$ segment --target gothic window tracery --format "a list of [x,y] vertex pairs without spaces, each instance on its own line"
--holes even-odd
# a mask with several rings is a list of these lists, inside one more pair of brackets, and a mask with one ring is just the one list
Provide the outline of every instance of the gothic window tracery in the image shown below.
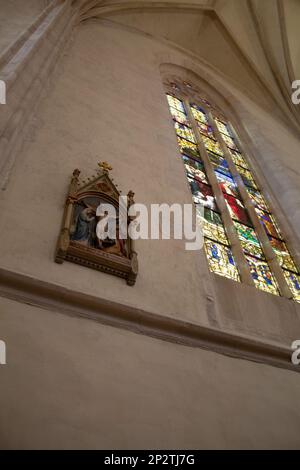
[[271,294],[280,295],[300,301],[300,272],[283,238],[277,221],[270,209],[267,201],[262,192],[235,130],[222,111],[209,101],[193,84],[180,80],[169,80],[165,83],[168,102],[180,151],[199,221],[203,231],[205,252],[210,270],[215,273],[239,282],[244,282]]

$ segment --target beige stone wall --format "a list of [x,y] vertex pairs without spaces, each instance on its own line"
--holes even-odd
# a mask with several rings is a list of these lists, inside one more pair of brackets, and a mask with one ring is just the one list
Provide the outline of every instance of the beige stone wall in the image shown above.
[[159,448],[299,448],[300,410],[299,403],[300,383],[299,374],[220,355],[211,352],[168,343],[85,320],[63,315],[5,300],[1,302],[1,336],[7,343],[7,365],[0,367],[0,448],[11,448]]

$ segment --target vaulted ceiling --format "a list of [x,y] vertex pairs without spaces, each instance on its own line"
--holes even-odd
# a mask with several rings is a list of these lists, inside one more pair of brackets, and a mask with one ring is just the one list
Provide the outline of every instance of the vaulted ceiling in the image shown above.
[[13,42],[14,42],[23,31],[30,26],[30,25],[37,16],[41,14],[46,5],[46,0],[0,0],[0,54]]
[[300,0],[189,0],[185,2],[178,0],[136,0],[132,1],[122,0],[73,0],[74,6],[80,8],[80,21],[87,21],[92,18],[105,19],[123,26],[130,27],[133,31],[146,33],[154,38],[168,43],[171,47],[178,48],[211,65],[238,87],[261,104],[275,102],[285,119],[295,129],[300,130],[300,106],[295,106],[291,101],[292,90],[291,85],[292,81],[300,77],[300,36],[298,32],[300,16]]

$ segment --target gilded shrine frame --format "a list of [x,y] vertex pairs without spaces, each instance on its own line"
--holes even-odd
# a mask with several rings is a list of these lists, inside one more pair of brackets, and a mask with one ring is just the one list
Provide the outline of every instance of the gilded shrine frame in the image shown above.
[[62,264],[65,260],[123,278],[132,287],[135,283],[138,271],[137,253],[134,248],[134,242],[130,237],[127,229],[127,239],[123,240],[117,234],[116,239],[109,239],[101,241],[97,238],[95,229],[97,216],[96,208],[102,202],[111,204],[116,210],[118,221],[121,210],[127,222],[127,227],[134,218],[128,215],[128,210],[134,202],[134,193],[129,191],[126,198],[127,205],[121,206],[120,201],[121,193],[117,188],[109,174],[112,169],[106,162],[101,162],[95,176],[84,180],[80,179],[80,170],[75,169],[72,176],[66,200],[61,231],[58,239],[55,256],[55,262]]

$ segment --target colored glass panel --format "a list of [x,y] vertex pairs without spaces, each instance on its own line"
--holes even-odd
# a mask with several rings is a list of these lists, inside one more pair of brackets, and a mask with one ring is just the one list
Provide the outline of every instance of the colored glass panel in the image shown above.
[[293,295],[294,300],[298,302],[300,302],[300,275],[284,270],[283,271],[284,275],[288,285]]
[[197,218],[201,227],[203,231],[204,236],[211,239],[227,245],[229,244],[228,241],[220,214],[213,211],[206,207],[205,206],[203,212],[203,207],[199,207],[199,203],[196,206]]
[[231,137],[231,134],[228,127],[226,123],[223,122],[217,118],[215,118],[215,121],[219,131],[223,134],[227,135],[227,136]]
[[208,185],[195,180],[190,178],[188,178],[190,185],[193,197],[194,202],[200,204],[213,210],[217,210],[217,207],[215,199],[213,195],[212,188]]
[[205,147],[207,151],[213,152],[219,155],[223,155],[223,153],[222,151],[219,143],[213,139],[209,138],[206,136],[202,134],[202,139],[204,143]]
[[173,118],[173,120],[174,120],[181,123],[182,124],[189,125],[188,120],[186,114],[183,113],[174,108],[170,107],[170,111]]
[[280,240],[276,239],[272,237],[269,237],[269,240],[273,249],[274,250],[277,257],[279,263],[281,267],[291,271],[297,272],[297,269],[287,248],[284,242]]
[[220,213],[213,211],[207,208],[205,208],[204,211],[204,216],[206,220],[210,222],[218,225],[222,225],[223,224],[222,219]]
[[252,225],[247,212],[241,201],[232,196],[228,195],[229,194],[224,194],[224,197],[226,201],[231,217],[236,220],[244,224]]
[[265,261],[255,258],[247,254],[246,257],[250,270],[253,279],[256,287],[264,291],[277,295],[279,295],[278,288],[275,279],[272,274],[268,265]]
[[258,208],[254,208],[258,216],[261,223],[264,227],[267,233],[272,236],[276,238],[281,238],[279,230],[271,214],[265,212]]
[[246,169],[241,167],[237,167],[237,169],[240,174],[241,175],[244,182],[247,186],[250,186],[256,189],[257,189],[257,187],[254,179],[250,171]]
[[205,239],[204,242],[205,249],[207,256],[210,269],[215,273],[237,281],[239,281],[239,276],[237,268],[234,261],[232,253],[229,247],[220,244],[208,239]]
[[184,125],[177,122],[175,122],[174,125],[176,132],[178,136],[183,138],[189,141],[194,143],[196,142],[195,139],[192,129]]
[[245,168],[248,169],[249,167],[243,155],[239,152],[229,148],[229,151],[232,157],[234,163],[237,165]]
[[178,99],[171,95],[167,94],[167,99],[170,107],[174,108],[183,113],[185,113],[184,105],[183,105],[182,101]]
[[239,198],[239,194],[238,189],[232,177],[218,171],[215,171],[216,176],[220,187],[222,191],[230,195],[232,195]]
[[222,135],[222,137],[225,142],[227,146],[228,147],[235,150],[239,150],[238,149],[232,137],[230,137],[226,135]]
[[214,138],[214,134],[211,126],[203,123],[199,121],[197,121],[197,125],[199,129],[200,132],[210,138]]
[[213,165],[215,171],[218,171],[223,173],[229,176],[230,178],[231,174],[229,170],[228,165],[225,159],[221,156],[217,155],[213,153],[208,152],[208,156]]
[[196,157],[200,157],[198,149],[196,144],[193,143],[179,137],[177,137],[179,146],[180,147],[180,151],[185,154]]
[[191,110],[193,115],[196,120],[205,124],[208,124],[208,122],[206,114],[204,110],[201,109],[203,108],[198,107],[195,105],[191,105]]
[[237,231],[239,239],[243,248],[244,252],[257,257],[261,259],[265,259],[260,243],[253,228],[247,226],[237,222],[233,221],[235,227]]
[[226,162],[225,158],[220,155],[216,155],[215,153],[207,152],[209,158],[212,163],[218,171],[222,171],[223,173],[229,171],[228,163]]
[[253,202],[255,207],[257,207],[262,210],[269,212],[269,210],[266,202],[263,196],[260,191],[256,190],[253,188],[247,187],[247,189],[249,196]]
[[182,157],[185,165],[186,172],[188,177],[193,178],[201,182],[208,184],[207,176],[206,175],[203,164],[200,162],[183,155]]

